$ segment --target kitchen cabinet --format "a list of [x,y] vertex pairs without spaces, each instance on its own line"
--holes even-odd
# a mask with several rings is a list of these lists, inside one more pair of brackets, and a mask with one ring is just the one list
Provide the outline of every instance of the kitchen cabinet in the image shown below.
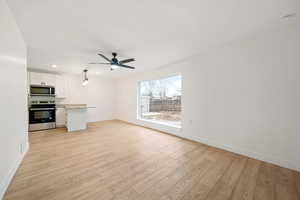
[[56,75],[47,73],[30,72],[30,84],[33,85],[43,85],[56,86]]
[[66,123],[66,115],[65,108],[61,108],[59,107],[57,108],[56,109],[56,126],[59,127],[64,127]]
[[56,97],[59,98],[66,98],[67,96],[67,84],[65,76],[61,75],[56,75]]

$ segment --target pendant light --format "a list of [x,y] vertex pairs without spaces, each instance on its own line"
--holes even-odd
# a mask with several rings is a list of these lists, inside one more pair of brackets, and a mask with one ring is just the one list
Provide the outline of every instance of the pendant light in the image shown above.
[[87,72],[89,71],[86,69],[82,72],[84,72],[84,79],[82,83],[83,87],[84,86],[88,84]]

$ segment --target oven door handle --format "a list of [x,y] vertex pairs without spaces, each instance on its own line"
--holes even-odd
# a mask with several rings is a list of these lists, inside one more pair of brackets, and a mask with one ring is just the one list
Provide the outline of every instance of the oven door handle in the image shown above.
[[50,110],[55,110],[55,108],[30,108],[31,111],[37,111]]
[[55,97],[55,94],[39,94],[31,93],[30,96],[46,96]]

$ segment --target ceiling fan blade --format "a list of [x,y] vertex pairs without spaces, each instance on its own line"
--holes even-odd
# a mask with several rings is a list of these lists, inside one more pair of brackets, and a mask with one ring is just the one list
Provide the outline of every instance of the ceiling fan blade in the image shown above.
[[105,59],[106,60],[110,63],[111,63],[111,60],[109,59],[105,56],[99,53],[98,55]]
[[135,61],[135,59],[133,58],[129,58],[131,59],[126,59],[119,62],[121,64],[122,64]]
[[110,65],[112,63],[98,63],[92,62],[87,64],[105,64]]
[[118,66],[131,69],[135,69],[135,67],[133,67],[126,65],[121,64],[117,64]]

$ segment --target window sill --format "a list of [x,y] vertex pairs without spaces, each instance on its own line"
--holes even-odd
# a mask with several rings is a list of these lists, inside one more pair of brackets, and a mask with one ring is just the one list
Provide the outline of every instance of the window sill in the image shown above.
[[178,130],[181,130],[181,126],[179,126],[163,122],[161,122],[153,120],[149,120],[140,118],[137,119],[143,122],[146,122],[158,125],[160,125],[164,126],[168,128],[174,128]]

